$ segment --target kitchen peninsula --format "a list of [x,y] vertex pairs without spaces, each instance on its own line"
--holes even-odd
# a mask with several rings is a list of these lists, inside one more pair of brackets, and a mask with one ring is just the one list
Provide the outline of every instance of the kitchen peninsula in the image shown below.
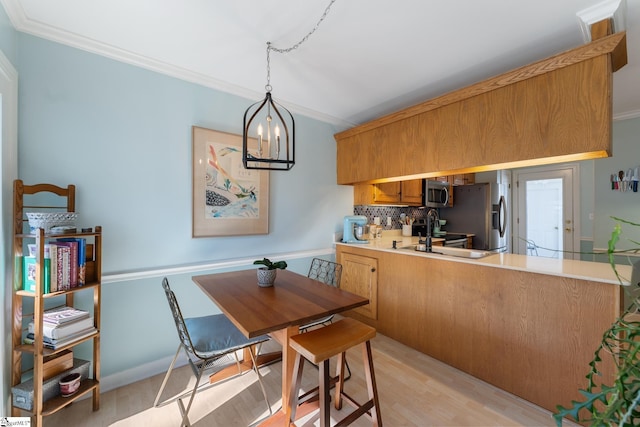
[[[379,332],[424,353],[549,410],[582,398],[578,390],[586,386],[585,374],[604,333],[622,312],[623,288],[609,265],[585,261],[545,259],[523,255],[495,254],[474,259],[392,248],[392,236],[366,244],[336,244],[336,258],[343,266],[341,288],[369,298],[370,303],[349,314],[377,328]],[[374,184],[606,157],[611,154],[612,74],[626,64],[626,33],[610,34],[611,26],[603,21],[592,25],[592,42],[587,44],[335,134],[337,149],[337,183],[354,186],[354,206],[363,186]],[[610,384],[615,368],[612,360],[604,360],[601,367],[602,379]],[[396,236],[398,248],[409,246],[417,240]],[[620,266],[619,271],[626,279],[631,277],[630,267]]]
[[[418,240],[390,233],[381,239],[358,245],[336,243],[336,258],[344,267],[341,288],[368,297],[372,303],[348,314],[373,326],[381,333],[483,380],[551,411],[559,404],[565,405],[580,397],[577,389],[585,387],[588,366],[604,332],[622,312],[623,290],[609,264],[572,260],[560,260],[511,254],[493,254],[477,260],[391,248],[395,239],[397,248],[404,248]],[[606,360],[602,371],[604,381],[613,376],[614,366]],[[630,266],[619,266],[619,273],[628,279],[632,275]]]

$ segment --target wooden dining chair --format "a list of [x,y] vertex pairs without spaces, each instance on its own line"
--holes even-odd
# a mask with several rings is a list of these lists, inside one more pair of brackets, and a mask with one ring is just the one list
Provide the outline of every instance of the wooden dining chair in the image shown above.
[[[290,426],[295,426],[296,415],[298,406],[314,399],[319,398],[320,422],[320,427],[328,427],[330,423],[330,391],[332,380],[329,370],[329,359],[338,355],[337,374],[337,383],[335,387],[334,407],[341,410],[343,400],[355,408],[334,426],[348,426],[361,416],[366,415],[371,419],[373,426],[382,427],[380,408],[373,363],[373,358],[370,341],[375,337],[376,333],[375,329],[363,323],[351,318],[344,318],[324,327],[313,330],[307,333],[291,336],[290,345],[296,352],[293,380],[291,384],[290,395],[291,412],[290,417]],[[364,373],[368,398],[367,402],[361,403],[345,392],[344,388],[345,376],[344,372],[347,350],[360,345],[362,350]],[[300,396],[299,392],[302,384],[304,359],[319,367],[319,385]]]
[[[253,364],[269,413],[273,414],[260,373],[256,363],[254,351],[255,346],[269,340],[269,336],[264,335],[250,339],[246,338],[224,314],[220,314],[190,318],[183,318],[178,302],[174,293],[170,288],[168,280],[165,276],[162,283],[174,320],[179,340],[178,348],[154,401],[154,407],[160,407],[177,400],[182,416],[181,426],[190,426],[188,415],[196,393],[212,385],[208,383],[200,385],[200,381],[204,372],[217,366],[216,362],[223,357],[233,353],[238,367],[238,375],[242,373],[237,355],[237,351],[248,348]],[[193,389],[175,398],[159,403],[161,397],[181,350],[185,351],[190,366],[196,378]],[[185,408],[183,401],[188,396],[188,403]]]

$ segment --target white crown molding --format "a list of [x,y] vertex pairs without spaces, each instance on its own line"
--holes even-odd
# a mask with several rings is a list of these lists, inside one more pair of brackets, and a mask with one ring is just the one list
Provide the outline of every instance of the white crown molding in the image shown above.
[[[169,63],[160,61],[81,36],[28,18],[19,2],[15,0],[0,0],[12,24],[16,30],[25,33],[122,62],[182,80],[248,99],[252,102],[263,98],[265,93],[246,89]],[[343,129],[355,126],[355,124],[339,118],[279,99],[278,102],[291,111],[338,127]]]
[[[234,95],[253,101],[263,98],[264,93],[247,89],[180,67],[128,51],[56,28],[28,18],[25,13],[19,0],[0,0],[14,28],[18,31],[62,44],[155,72]],[[598,4],[577,13],[578,18],[586,41],[590,41],[590,25],[601,20],[613,17],[616,24],[615,32],[624,28],[626,9],[626,0],[606,0]],[[345,120],[278,99],[278,101],[291,111],[335,126],[340,130],[348,129],[360,124]],[[614,115],[614,120],[622,120],[639,117],[640,112],[636,111]]]
[[0,2],[4,8],[14,28],[19,31],[21,30],[20,28],[27,19],[21,4],[20,4],[19,0],[0,0]]
[[590,25],[608,18],[613,18],[614,24],[613,33],[624,30],[626,26],[626,0],[607,0],[583,10],[576,13],[580,24],[585,43],[591,42],[591,36]]

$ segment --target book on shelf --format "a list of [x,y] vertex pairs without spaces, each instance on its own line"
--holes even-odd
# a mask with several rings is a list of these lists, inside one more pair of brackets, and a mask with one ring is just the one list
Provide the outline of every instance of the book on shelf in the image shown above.
[[62,306],[51,309],[44,311],[43,318],[43,322],[53,325],[60,325],[90,317],[90,313],[87,311],[78,309],[74,307]]
[[70,273],[70,254],[71,248],[67,246],[59,246],[52,242],[49,251],[51,258],[50,280],[52,292],[68,290],[70,287],[69,283]]
[[[29,255],[34,257],[37,255],[38,251],[38,245],[34,243],[32,244],[27,244]],[[44,247],[44,257],[47,258],[52,258],[50,255],[50,249],[51,245],[49,244],[45,244]]]
[[[42,334],[46,337],[53,339],[62,339],[87,329],[94,326],[94,321],[93,317],[84,317],[84,318],[74,321],[61,324],[54,324],[46,322],[43,322]],[[28,333],[34,333],[35,329],[34,321],[33,321],[28,324]]]
[[66,280],[64,281],[65,289],[66,290],[77,287],[78,285],[78,243],[75,239],[72,241],[64,241],[58,240],[52,243],[59,247],[69,247],[69,261],[64,263],[63,268],[68,268],[68,285]]
[[[86,266],[87,244],[85,238],[61,238],[44,245],[45,263],[45,293],[61,291],[65,291],[86,284]],[[22,289],[35,291],[35,261],[38,247],[34,244],[28,244],[29,256],[23,257],[23,273],[20,277],[22,281]]]
[[[73,343],[89,336],[97,332],[97,329],[92,326],[89,328],[87,328],[81,331],[63,338],[61,339],[54,339],[44,336],[42,337],[43,341],[43,346],[47,348],[55,350]],[[34,344],[35,340],[35,337],[33,333],[28,333],[23,340],[24,344]]]
[[[36,292],[36,256],[23,256],[23,289],[27,291]],[[44,263],[44,282],[43,293],[50,293],[50,271],[51,261],[49,258],[45,258]]]
[[58,261],[57,263],[58,255],[57,245],[49,245],[50,247],[49,253],[51,258],[50,273],[50,292],[57,292],[59,287],[58,280]]
[[86,282],[85,278],[86,274],[86,239],[82,238],[60,238],[55,242],[72,243],[72,252],[75,248],[78,254],[74,257],[72,253],[72,263],[74,258],[76,261],[75,263],[77,272],[73,273],[74,275],[76,285],[74,286],[72,281],[71,287],[79,286],[83,286]]

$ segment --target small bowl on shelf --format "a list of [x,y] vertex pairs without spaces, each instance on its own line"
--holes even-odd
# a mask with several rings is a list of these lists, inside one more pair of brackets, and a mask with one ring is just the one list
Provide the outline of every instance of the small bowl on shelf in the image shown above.
[[49,233],[52,227],[61,226],[74,226],[78,215],[76,212],[27,212],[26,214],[31,232],[35,232],[39,228],[44,228],[45,233]]
[[60,392],[63,397],[68,397],[76,393],[80,387],[81,375],[78,373],[74,373],[65,376],[59,380]]

